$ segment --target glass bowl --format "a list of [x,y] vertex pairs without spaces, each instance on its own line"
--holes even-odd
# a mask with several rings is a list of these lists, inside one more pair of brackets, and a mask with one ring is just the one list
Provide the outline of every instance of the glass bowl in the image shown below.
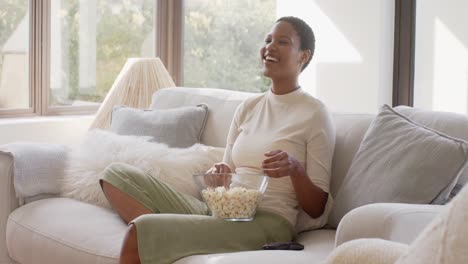
[[229,221],[250,221],[254,219],[257,207],[267,187],[269,177],[263,174],[248,174],[226,173],[202,173],[193,175],[195,181],[200,190],[201,195],[213,216]]

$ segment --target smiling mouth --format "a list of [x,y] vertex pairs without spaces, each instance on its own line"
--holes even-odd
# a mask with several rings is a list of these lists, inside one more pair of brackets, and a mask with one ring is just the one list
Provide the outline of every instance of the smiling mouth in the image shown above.
[[267,56],[269,55],[263,57],[263,61],[266,62],[274,63],[279,62],[279,59],[275,57],[271,56]]

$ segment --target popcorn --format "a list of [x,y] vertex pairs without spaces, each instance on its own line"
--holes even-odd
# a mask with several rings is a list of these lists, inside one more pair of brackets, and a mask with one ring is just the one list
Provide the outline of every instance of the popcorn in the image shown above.
[[204,200],[208,205],[211,211],[213,216],[226,219],[249,219],[253,218],[257,206],[261,197],[261,192],[254,189],[247,189],[243,187],[235,187],[228,189],[224,187],[218,187],[214,188],[210,188],[202,190],[202,196]]

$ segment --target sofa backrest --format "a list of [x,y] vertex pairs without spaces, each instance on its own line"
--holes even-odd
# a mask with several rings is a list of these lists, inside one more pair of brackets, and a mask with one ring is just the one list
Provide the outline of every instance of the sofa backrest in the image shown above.
[[[236,108],[243,100],[255,94],[250,93],[217,89],[201,88],[192,88],[178,87],[162,89],[155,93],[152,98],[151,109],[165,109],[186,106],[192,106],[203,103],[208,106],[209,112],[207,121],[201,141],[202,144],[219,147],[224,147],[232,118]],[[345,176],[351,164],[352,159],[357,151],[367,129],[374,116],[366,114],[351,114],[333,113],[336,129],[336,141],[335,150],[332,168],[331,193],[335,195]]]
[[163,109],[174,108],[184,106],[194,106],[200,104],[206,104],[208,107],[208,117],[206,122],[204,131],[201,138],[201,143],[207,145],[218,147],[225,147],[227,136],[234,113],[238,105],[247,98],[254,94],[250,93],[218,89],[204,88],[195,88],[177,87],[175,88],[168,88],[162,89],[154,93],[150,107],[152,109]]

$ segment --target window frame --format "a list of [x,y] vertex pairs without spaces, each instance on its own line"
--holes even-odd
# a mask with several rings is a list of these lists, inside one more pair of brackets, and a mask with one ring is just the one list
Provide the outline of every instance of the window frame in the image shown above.
[[156,32],[156,56],[160,58],[163,63],[166,67],[172,78],[177,86],[181,85],[183,78],[183,46],[184,38],[183,34],[184,30],[184,6],[185,0],[156,0],[156,26],[155,24]]
[[416,7],[416,0],[395,0],[395,19],[394,48],[393,89],[392,104],[393,107],[401,105],[413,106],[414,100],[414,76],[415,54],[415,43]]

